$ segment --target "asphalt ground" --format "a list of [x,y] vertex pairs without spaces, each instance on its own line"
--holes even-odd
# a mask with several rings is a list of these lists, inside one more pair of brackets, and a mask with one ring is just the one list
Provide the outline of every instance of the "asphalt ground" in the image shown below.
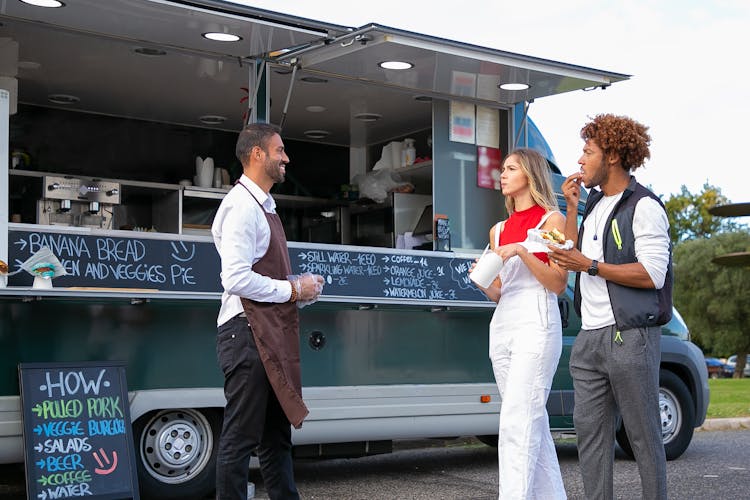
[[[21,500],[26,498],[24,470],[23,464],[0,465],[0,500]],[[701,427],[697,428],[696,432],[731,430],[745,430],[750,429],[750,418],[724,418],[722,419],[708,419]],[[443,446],[440,440],[417,440],[413,441],[401,441],[394,443],[394,451]],[[555,439],[564,439],[573,436],[570,434],[555,434]],[[261,490],[255,498],[259,500],[266,498]]]

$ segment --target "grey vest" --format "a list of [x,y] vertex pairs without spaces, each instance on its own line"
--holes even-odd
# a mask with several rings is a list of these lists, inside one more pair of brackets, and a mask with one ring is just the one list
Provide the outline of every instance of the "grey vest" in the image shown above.
[[[613,311],[617,328],[621,330],[667,324],[672,316],[672,289],[673,283],[672,250],[670,242],[670,256],[664,286],[660,289],[629,287],[606,281],[610,301]],[[635,251],[632,225],[635,208],[638,201],[644,197],[649,197],[656,200],[665,209],[661,200],[650,191],[641,185],[632,177],[621,198],[615,206],[610,217],[605,224],[602,243],[605,263],[620,264],[637,262]],[[583,216],[584,221],[602,197],[604,193],[593,189],[588,198]],[[576,277],[574,300],[575,308],[580,317],[581,311],[580,272]],[[621,241],[618,246],[613,234],[612,225],[613,219],[617,221]],[[580,250],[584,231],[579,231],[577,246]]]

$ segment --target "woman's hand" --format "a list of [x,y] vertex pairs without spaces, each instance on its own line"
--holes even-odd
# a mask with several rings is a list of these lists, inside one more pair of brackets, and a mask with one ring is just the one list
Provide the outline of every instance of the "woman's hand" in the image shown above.
[[[472,282],[475,286],[491,300],[496,303],[499,301],[500,295],[501,284],[499,278],[497,278],[488,286],[490,287],[485,288],[473,281]],[[479,259],[477,256],[471,264],[467,273],[471,274],[476,266]]]
[[528,253],[527,249],[518,243],[512,243],[505,245],[501,246],[494,249],[495,253],[499,255],[505,263],[510,258],[517,255],[521,256]]

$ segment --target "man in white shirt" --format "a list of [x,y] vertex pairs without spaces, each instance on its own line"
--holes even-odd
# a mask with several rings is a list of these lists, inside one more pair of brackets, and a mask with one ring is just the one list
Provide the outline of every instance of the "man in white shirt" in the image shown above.
[[275,211],[275,202],[269,193],[273,184],[283,182],[288,159],[278,128],[270,124],[259,123],[246,126],[238,137],[236,154],[243,166],[243,175],[221,203],[212,226],[212,234],[221,259],[222,302],[218,318],[217,357],[225,378],[224,387],[226,403],[217,459],[217,500],[246,500],[249,463],[253,451],[257,453],[266,490],[270,499],[298,499],[299,495],[294,481],[291,454],[291,425],[299,428],[308,412],[301,395],[298,301],[315,301],[322,290],[323,278],[316,275],[292,276],[283,225]]
[[666,499],[666,462],[658,403],[661,325],[670,321],[672,308],[672,267],[668,217],[660,199],[629,175],[650,157],[647,127],[627,117],[605,114],[597,116],[582,128],[581,135],[585,142],[578,172],[568,177],[563,185],[568,214],[577,214],[581,183],[591,189],[579,232],[573,215],[567,217],[566,236],[578,242],[577,247],[570,250],[551,249],[550,257],[565,269],[576,272],[575,306],[581,317],[582,327],[571,350],[570,369],[574,384],[574,423],[577,434],[579,456],[586,498],[599,500],[613,499],[614,440],[618,411],[622,418],[639,469],[643,499]]

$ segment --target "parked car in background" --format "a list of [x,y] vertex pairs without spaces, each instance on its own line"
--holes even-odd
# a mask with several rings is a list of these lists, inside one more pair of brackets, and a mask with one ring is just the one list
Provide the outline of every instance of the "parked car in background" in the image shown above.
[[[736,362],[737,355],[736,354],[729,357],[724,365],[724,373],[726,377],[733,377],[734,373]],[[750,377],[750,359],[747,359],[743,372],[743,377]]]
[[710,357],[706,357],[705,360],[709,378],[716,379],[726,376],[725,373],[725,365],[722,361],[717,358]]

